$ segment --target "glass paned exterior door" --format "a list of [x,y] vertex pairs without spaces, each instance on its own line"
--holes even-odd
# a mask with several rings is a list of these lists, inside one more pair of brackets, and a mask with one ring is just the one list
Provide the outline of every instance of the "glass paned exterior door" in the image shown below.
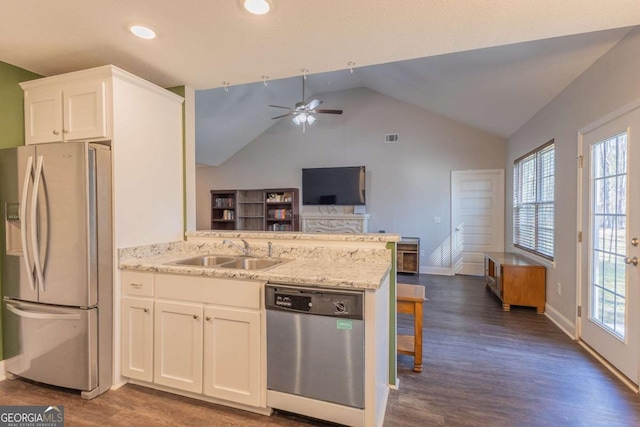
[[621,339],[625,340],[626,326],[626,290],[627,282],[625,261],[627,238],[627,133],[622,133],[591,145],[591,225],[591,257],[589,317],[592,321]]

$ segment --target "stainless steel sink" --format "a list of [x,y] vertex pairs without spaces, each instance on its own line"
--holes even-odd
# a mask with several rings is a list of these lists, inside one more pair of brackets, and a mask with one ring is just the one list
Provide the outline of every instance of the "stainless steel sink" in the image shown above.
[[228,262],[235,261],[238,257],[228,256],[222,256],[208,255],[206,256],[200,256],[172,262],[167,264],[178,265],[196,266],[203,267],[214,267]]
[[240,256],[230,256],[204,255],[165,263],[169,265],[188,266],[215,268],[224,268],[250,270],[263,270],[281,264],[286,261],[279,259],[255,258]]
[[219,265],[219,267],[224,268],[229,268],[249,270],[260,270],[275,266],[282,263],[282,260],[269,259],[247,258],[243,258],[230,262]]

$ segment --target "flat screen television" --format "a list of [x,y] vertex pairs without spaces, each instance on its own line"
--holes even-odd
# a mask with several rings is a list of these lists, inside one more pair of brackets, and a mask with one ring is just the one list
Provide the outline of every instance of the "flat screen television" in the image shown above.
[[302,197],[303,205],[365,205],[365,166],[349,167],[309,168],[302,169]]

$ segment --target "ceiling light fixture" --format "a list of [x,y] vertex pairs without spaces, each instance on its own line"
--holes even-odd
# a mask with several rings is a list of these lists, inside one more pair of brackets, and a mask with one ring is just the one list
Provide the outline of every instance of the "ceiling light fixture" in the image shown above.
[[272,4],[270,0],[244,0],[243,3],[244,8],[249,12],[256,15],[263,15],[268,13],[272,9]]
[[156,32],[152,29],[148,27],[140,25],[132,25],[129,29],[131,33],[140,38],[147,39],[152,39],[156,38]]

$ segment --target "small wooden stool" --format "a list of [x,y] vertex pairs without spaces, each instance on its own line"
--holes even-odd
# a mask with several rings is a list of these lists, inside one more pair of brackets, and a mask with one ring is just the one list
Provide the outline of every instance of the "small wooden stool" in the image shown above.
[[397,309],[398,313],[411,314],[414,316],[414,335],[397,335],[397,353],[402,354],[409,355],[414,357],[414,372],[422,372],[422,328],[423,302],[425,298],[425,291],[424,286],[399,283],[397,285]]

